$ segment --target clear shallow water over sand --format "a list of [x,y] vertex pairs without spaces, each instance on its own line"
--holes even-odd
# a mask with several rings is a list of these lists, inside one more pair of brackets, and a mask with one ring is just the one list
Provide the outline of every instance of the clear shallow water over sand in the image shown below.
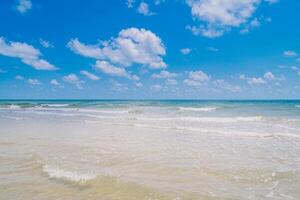
[[132,199],[300,199],[300,101],[0,101],[0,199],[32,200],[39,199],[62,199],[79,200],[94,199],[101,200]]

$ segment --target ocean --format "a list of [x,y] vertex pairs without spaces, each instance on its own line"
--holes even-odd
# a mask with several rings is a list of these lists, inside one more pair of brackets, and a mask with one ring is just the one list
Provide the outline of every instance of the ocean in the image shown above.
[[280,199],[300,199],[300,101],[296,100],[0,100],[0,200],[97,200],[147,200],[168,199],[172,200],[197,199],[235,200]]

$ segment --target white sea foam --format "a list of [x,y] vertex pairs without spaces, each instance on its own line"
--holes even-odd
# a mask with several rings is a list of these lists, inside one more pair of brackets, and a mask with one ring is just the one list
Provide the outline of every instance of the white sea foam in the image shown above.
[[61,169],[57,167],[49,165],[47,165],[47,164],[43,166],[43,170],[50,178],[54,178],[59,179],[70,181],[82,183],[92,180],[96,178],[96,175],[92,174],[81,174],[77,172],[73,172]]
[[219,123],[228,123],[245,122],[253,122],[262,121],[263,119],[263,117],[261,116],[251,116],[249,117],[214,117],[182,117],[179,119],[183,121],[198,122],[202,122]]
[[297,105],[294,107],[299,108],[300,108],[300,105]]
[[8,105],[1,105],[0,109],[3,110],[11,110],[20,109],[21,107],[17,105],[11,104],[13,105],[6,106]]
[[9,108],[12,109],[20,109],[21,107],[17,105],[10,105]]
[[70,105],[68,104],[43,104],[40,106],[45,107],[45,106],[48,107],[66,107]]
[[183,111],[187,111],[200,112],[205,112],[214,111],[218,108],[216,107],[179,107],[179,110]]

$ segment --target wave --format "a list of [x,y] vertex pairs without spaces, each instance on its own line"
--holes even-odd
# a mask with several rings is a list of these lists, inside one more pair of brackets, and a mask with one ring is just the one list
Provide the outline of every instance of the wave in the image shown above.
[[223,117],[182,117],[179,119],[183,121],[198,122],[202,122],[219,123],[228,123],[245,122],[253,122],[262,121],[263,119],[263,117],[261,116],[251,116],[249,117],[231,117],[233,118],[228,117],[224,118],[226,117],[221,118]]
[[299,108],[300,108],[300,105],[297,105],[294,107]]
[[66,107],[70,106],[70,104],[41,104],[42,107]]
[[63,180],[68,181],[79,183],[84,183],[91,180],[95,179],[97,176],[93,174],[79,174],[78,172],[74,172],[61,169],[57,167],[49,165],[48,166],[47,164],[43,166],[43,171],[51,178],[59,179]]
[[21,106],[12,104],[10,105],[0,105],[0,109],[5,110],[10,110],[21,109]]
[[205,112],[214,111],[219,108],[215,107],[179,107],[179,110],[184,111],[188,111],[201,112]]

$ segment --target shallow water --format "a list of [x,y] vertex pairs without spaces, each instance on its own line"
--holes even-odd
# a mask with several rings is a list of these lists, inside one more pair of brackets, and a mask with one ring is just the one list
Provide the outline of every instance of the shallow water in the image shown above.
[[71,199],[103,199],[107,200],[124,199],[300,199],[300,101],[110,101],[0,101],[0,199]]

